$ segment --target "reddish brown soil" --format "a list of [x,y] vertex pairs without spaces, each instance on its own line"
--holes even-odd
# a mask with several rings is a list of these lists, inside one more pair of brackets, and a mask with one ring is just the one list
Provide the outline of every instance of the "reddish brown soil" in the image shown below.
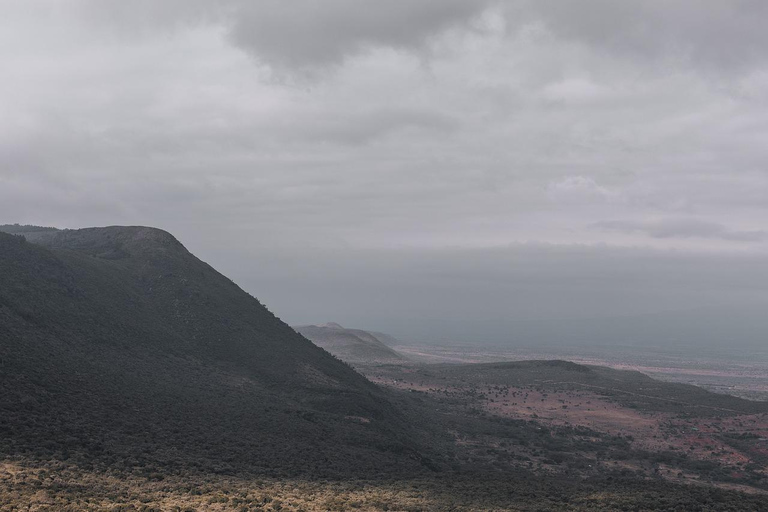
[[[406,371],[397,379],[381,375],[369,375],[372,380],[382,385],[399,389],[423,392],[437,396],[466,397],[490,414],[517,419],[535,420],[545,425],[558,426],[583,426],[598,432],[632,438],[632,448],[654,452],[686,452],[691,459],[715,462],[731,468],[737,476],[740,468],[768,459],[768,442],[759,439],[768,439],[768,415],[743,415],[708,418],[683,418],[670,413],[646,412],[624,406],[606,397],[588,390],[551,392],[533,388],[511,388],[505,389],[466,387],[454,383],[437,385],[433,382],[422,382],[414,372]],[[699,476],[660,464],[659,473],[670,480],[698,483]],[[635,470],[641,469],[627,462],[608,462],[609,465]],[[467,446],[476,443],[455,433],[456,443]],[[726,441],[739,436],[748,436],[747,441],[734,443]],[[745,489],[742,485],[723,483],[723,487]],[[475,391],[482,393],[482,397],[478,396]],[[768,474],[768,469],[761,472]]]

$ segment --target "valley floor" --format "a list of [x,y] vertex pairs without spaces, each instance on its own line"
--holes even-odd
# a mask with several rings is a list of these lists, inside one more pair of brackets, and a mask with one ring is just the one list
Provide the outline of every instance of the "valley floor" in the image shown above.
[[[585,478],[613,473],[678,484],[716,487],[766,496],[768,510],[768,414],[763,406],[759,412],[750,412],[750,404],[741,400],[704,394],[688,398],[678,394],[687,390],[662,384],[645,395],[642,387],[611,387],[568,381],[568,372],[561,370],[562,378],[553,378],[552,368],[526,370],[525,384],[509,382],[473,369],[474,365],[450,366],[431,365],[406,367],[390,365],[360,368],[373,382],[427,400],[442,417],[455,442],[471,461],[500,465],[505,464],[529,469],[538,474]],[[718,401],[705,402],[708,397]]]
[[418,362],[429,363],[479,363],[518,360],[540,360],[563,359],[581,364],[604,366],[619,369],[636,370],[663,381],[693,384],[715,392],[756,400],[768,400],[768,356],[765,352],[726,354],[702,351],[665,350],[658,348],[639,349],[635,347],[560,347],[556,349],[539,348],[488,348],[482,349],[469,345],[447,345],[404,344],[393,346],[397,351]]

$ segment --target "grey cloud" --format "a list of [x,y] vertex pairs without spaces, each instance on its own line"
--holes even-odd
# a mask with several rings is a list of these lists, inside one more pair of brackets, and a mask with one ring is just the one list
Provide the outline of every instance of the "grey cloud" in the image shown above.
[[281,71],[316,71],[327,66],[341,64],[345,59],[377,47],[411,50],[422,49],[431,37],[451,28],[470,28],[472,19],[484,10],[494,0],[415,0],[391,2],[372,0],[257,0],[227,0],[207,2],[201,0],[157,2],[146,0],[127,2],[116,0],[80,0],[84,15],[128,33],[139,34],[149,31],[203,23],[215,23],[225,26],[231,42],[257,59]]
[[451,28],[478,29],[474,18],[490,9],[503,14],[509,32],[514,35],[537,26],[542,27],[556,39],[588,46],[592,51],[631,59],[631,65],[645,60],[657,67],[661,60],[673,70],[681,66],[698,68],[725,77],[727,73],[747,71],[768,58],[763,49],[768,46],[768,32],[764,28],[768,13],[768,4],[761,0],[705,0],[694,2],[687,0],[649,0],[641,2],[617,2],[609,0],[585,0],[577,2],[554,0],[418,0],[391,2],[371,0],[279,0],[163,1],[77,0],[75,4],[84,17],[92,19],[94,26],[133,35],[211,22],[225,27],[230,41],[256,59],[282,71],[315,72],[325,67],[341,64],[348,58],[378,47],[412,50],[424,49],[432,38]]
[[578,176],[569,176],[557,181],[550,182],[547,187],[547,195],[554,201],[573,204],[584,203],[607,202],[618,202],[623,200],[620,192],[598,184],[592,177]]
[[686,0],[650,0],[639,2],[618,2],[610,0],[587,0],[576,2],[564,2],[557,0],[531,0],[508,4],[509,18],[514,26],[520,23],[540,22],[557,37],[589,45],[604,52],[656,61],[664,60],[675,67],[686,63],[702,68],[729,71],[748,69],[757,62],[765,62],[766,54],[764,48],[768,46],[768,33],[765,29],[765,21],[768,17],[768,4],[761,0],[736,0],[725,2],[717,0],[692,1]]
[[384,136],[404,130],[415,130],[423,132],[448,133],[458,128],[460,123],[446,115],[425,110],[392,108],[386,110],[382,109],[361,113],[355,113],[348,116],[340,116],[331,114],[310,120],[306,123],[301,121],[288,123],[282,127],[289,138],[298,137],[310,140],[335,142],[350,145],[358,145],[368,143]]
[[[141,36],[157,30],[165,32],[169,29],[180,28],[184,26],[221,20],[224,14],[230,9],[233,2],[226,0],[221,1],[197,0],[164,0],[159,2],[152,0],[135,0],[128,2],[117,0],[74,0],[71,4],[79,15],[100,27],[121,31],[124,35]],[[63,12],[61,4],[59,8]]]
[[287,1],[267,0],[259,2],[242,2],[232,16],[231,38],[237,45],[260,59],[280,68],[311,68],[342,63],[344,59],[376,46],[410,49],[422,47],[431,36],[454,26],[464,26],[488,4],[485,0],[421,0],[402,2],[384,2],[376,0],[326,0],[321,2],[310,0]]
[[658,221],[631,221],[621,220],[603,221],[592,224],[593,227],[611,231],[617,231],[627,233],[643,233],[655,238],[688,238],[693,237],[718,239],[743,242],[756,242],[768,239],[768,232],[761,230],[749,230],[743,231],[730,229],[726,226],[718,223],[694,219],[665,219]]

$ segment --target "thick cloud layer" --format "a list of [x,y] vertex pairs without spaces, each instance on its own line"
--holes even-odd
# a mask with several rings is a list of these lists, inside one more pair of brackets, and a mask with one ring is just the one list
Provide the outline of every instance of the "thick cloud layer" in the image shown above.
[[347,0],[302,0],[291,2],[269,0],[262,2],[243,2],[232,16],[231,37],[234,43],[249,52],[256,58],[279,67],[315,67],[342,63],[345,59],[381,46],[407,50],[424,48],[430,38],[449,28],[457,27],[466,28],[469,20],[481,11],[485,3],[474,0],[422,0],[415,2],[382,2]]
[[[370,0],[150,1],[74,0],[67,2],[3,2],[0,9],[0,221],[58,225],[149,224],[169,229],[210,262],[249,281],[253,291],[290,321],[325,321],[311,312],[317,305],[310,271],[289,287],[296,298],[288,302],[269,281],[270,277],[323,253],[347,262],[346,255],[401,254],[426,249],[438,263],[458,248],[482,251],[518,243],[593,247],[598,253],[615,247],[683,251],[689,259],[697,255],[764,255],[768,249],[768,53],[768,8],[763,1],[561,1],[421,0],[395,3]],[[352,312],[356,303],[340,289],[332,289],[334,308]],[[489,311],[511,296],[477,295],[477,309]],[[430,290],[438,296],[451,289],[451,266]],[[373,260],[364,259],[359,274],[383,272]],[[407,276],[422,266],[405,257],[401,271]],[[633,300],[615,301],[624,308],[611,314],[633,314]],[[550,316],[568,317],[574,305],[561,304]],[[474,275],[476,253],[468,252],[466,276]],[[594,317],[611,301],[595,301]],[[263,271],[274,257],[279,265]]]
[[650,60],[656,63],[665,62],[673,66],[689,66],[715,72],[743,72],[765,63],[768,58],[763,50],[768,44],[768,35],[764,29],[764,23],[768,16],[768,5],[759,0],[737,0],[729,2],[714,0],[649,0],[641,2],[617,2],[609,0],[587,0],[576,2],[563,2],[556,0],[530,0],[524,3],[511,2],[510,12],[518,24],[537,20],[558,37],[576,43],[588,44],[593,51],[611,53],[636,61]]

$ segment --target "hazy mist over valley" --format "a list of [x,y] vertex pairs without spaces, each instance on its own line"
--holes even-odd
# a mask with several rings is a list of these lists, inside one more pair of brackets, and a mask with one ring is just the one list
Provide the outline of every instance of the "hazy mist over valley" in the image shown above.
[[474,249],[351,251],[317,251],[309,261],[264,258],[256,271],[230,262],[236,280],[270,304],[270,308],[292,324],[321,323],[333,318],[343,324],[388,331],[404,339],[422,342],[448,342],[494,346],[528,347],[565,345],[697,349],[713,352],[734,350],[766,357],[768,322],[764,312],[768,306],[768,269],[761,254],[706,254],[626,248],[518,244],[502,248]]
[[768,510],[768,51],[768,2],[756,0],[399,0],[0,0],[0,511],[313,511]]

